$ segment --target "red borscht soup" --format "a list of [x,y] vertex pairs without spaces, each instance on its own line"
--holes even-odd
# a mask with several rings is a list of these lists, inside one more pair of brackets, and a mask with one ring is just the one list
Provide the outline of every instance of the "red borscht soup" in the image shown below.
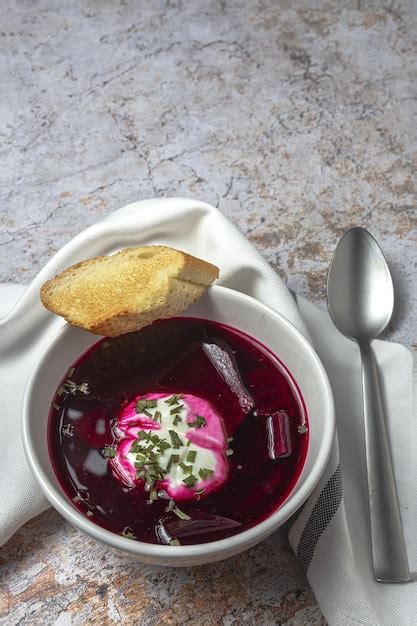
[[235,329],[210,321],[182,317],[159,321],[139,331],[99,341],[71,367],[54,396],[49,419],[49,448],[54,470],[65,493],[79,511],[101,527],[135,540],[170,545],[185,545],[219,540],[243,531],[265,519],[283,503],[295,485],[304,464],[308,443],[308,430],[306,413],[301,396],[289,372],[276,356],[253,338]]

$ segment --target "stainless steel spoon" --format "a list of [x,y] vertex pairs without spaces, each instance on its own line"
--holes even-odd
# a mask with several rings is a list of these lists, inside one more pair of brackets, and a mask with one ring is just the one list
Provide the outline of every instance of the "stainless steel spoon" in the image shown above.
[[392,279],[382,251],[374,238],[364,228],[354,227],[344,234],[335,251],[328,274],[327,287],[328,308],[334,323],[342,333],[358,343],[362,362],[362,381],[364,404],[365,440],[373,566],[375,579],[380,582],[405,582],[410,580],[410,576],[387,434],[379,384],[377,366],[371,343],[386,327],[393,312],[394,296]]

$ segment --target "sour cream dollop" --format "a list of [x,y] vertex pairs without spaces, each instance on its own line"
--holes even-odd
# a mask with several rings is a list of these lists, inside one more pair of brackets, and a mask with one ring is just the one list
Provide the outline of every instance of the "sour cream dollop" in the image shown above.
[[192,394],[177,394],[149,393],[137,397],[123,408],[118,418],[117,429],[118,442],[115,455],[110,460],[113,475],[128,487],[143,483],[151,498],[164,497],[179,501],[190,500],[205,496],[221,487],[227,479],[229,465],[227,459],[227,443],[221,418],[214,410],[209,402]]

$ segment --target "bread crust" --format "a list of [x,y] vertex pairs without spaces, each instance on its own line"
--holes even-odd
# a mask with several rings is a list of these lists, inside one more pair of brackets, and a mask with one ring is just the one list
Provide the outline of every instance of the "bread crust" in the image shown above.
[[72,324],[99,335],[115,336],[140,329],[158,319],[167,318],[179,313],[198,300],[205,292],[207,288],[219,275],[219,269],[214,265],[181,251],[163,246],[144,246],[135,248],[126,248],[111,256],[101,256],[80,262],[66,269],[42,286],[40,292],[41,301],[47,309],[63,317]]

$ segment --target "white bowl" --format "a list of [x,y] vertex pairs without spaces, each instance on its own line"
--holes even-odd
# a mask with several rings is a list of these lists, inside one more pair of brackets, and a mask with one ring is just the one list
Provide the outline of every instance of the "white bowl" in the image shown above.
[[36,363],[27,386],[23,409],[23,443],[28,462],[47,499],[67,520],[86,533],[110,547],[119,549],[138,557],[142,562],[175,566],[199,565],[220,560],[246,550],[264,539],[279,527],[295,513],[313,491],[325,468],[330,453],[335,429],[333,399],[327,376],[317,355],[310,344],[295,327],[279,314],[251,297],[225,287],[215,286],[209,289],[206,295],[186,312],[187,316],[217,321],[246,332],[268,347],[289,369],[296,381],[306,404],[309,423],[309,444],[305,463],[298,480],[285,502],[265,520],[247,530],[228,538],[217,541],[187,546],[173,546],[157,545],[128,539],[101,528],[79,512],[63,492],[53,470],[48,452],[47,435],[48,417],[51,399],[65,372],[84,351],[98,340],[97,336],[67,325],[63,326],[56,334]]

